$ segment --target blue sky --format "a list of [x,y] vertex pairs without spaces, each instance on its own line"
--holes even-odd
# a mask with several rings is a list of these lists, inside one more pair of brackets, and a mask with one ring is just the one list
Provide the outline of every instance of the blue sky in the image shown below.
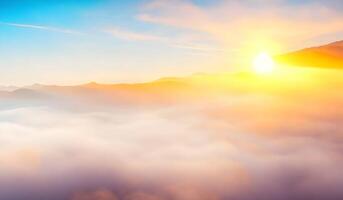
[[[90,81],[107,82],[135,82],[156,79],[162,76],[180,76],[200,72],[210,72],[235,70],[241,65],[240,61],[261,50],[267,50],[276,53],[339,39],[342,35],[341,18],[341,3],[337,1],[284,1],[280,0],[232,1],[220,0],[216,1],[198,0],[193,1],[173,0],[169,1],[159,0],[129,0],[125,1],[93,0],[49,0],[1,0],[0,5],[0,84],[7,84],[21,85],[37,83],[52,84],[77,84]],[[303,27],[303,32],[297,29]],[[311,12],[314,8],[318,12]]]

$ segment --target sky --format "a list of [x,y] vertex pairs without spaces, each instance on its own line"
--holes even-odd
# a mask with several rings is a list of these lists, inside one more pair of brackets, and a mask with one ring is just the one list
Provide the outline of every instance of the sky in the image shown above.
[[[332,200],[343,199],[343,127],[343,70],[322,63],[321,52],[339,52],[341,44],[326,46],[317,54],[307,51],[294,55],[295,60],[305,54],[310,64],[276,67],[270,71],[258,73],[271,60],[263,52],[275,55],[303,48],[329,43],[343,38],[343,4],[341,0],[144,0],[0,0],[0,200],[183,200]],[[86,82],[95,81],[99,83],[142,82],[172,76],[182,77],[138,84],[126,84],[106,85]],[[252,69],[253,58],[262,55],[251,73],[234,73]],[[24,87],[1,87],[5,85],[28,86]],[[336,63],[334,57],[329,56],[331,63]],[[37,83],[48,85],[30,85]]]
[[36,83],[65,85],[86,83],[92,81],[104,83],[127,82],[138,82],[157,79],[166,76],[183,76],[200,72],[214,72],[240,70],[249,66],[252,57],[262,51],[278,54],[305,47],[341,40],[343,35],[343,2],[336,0],[331,1],[317,0],[245,0],[241,1],[225,0],[129,0],[125,1],[103,0],[0,0],[0,85],[28,85]]

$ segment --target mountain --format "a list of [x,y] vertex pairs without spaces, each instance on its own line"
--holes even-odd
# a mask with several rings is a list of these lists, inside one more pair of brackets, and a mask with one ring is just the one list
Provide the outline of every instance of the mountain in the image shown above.
[[[261,95],[266,97],[294,99],[301,97],[305,99],[312,97],[314,92],[319,91],[323,97],[317,101],[325,100],[325,96],[329,96],[332,91],[340,91],[343,85],[342,72],[331,70],[311,69],[309,74],[293,72],[291,76],[288,74],[275,74],[275,76],[261,76],[252,72],[227,73],[209,74],[195,74],[190,76],[177,78],[172,77],[162,78],[155,81],[142,83],[110,84],[104,84],[92,82],[86,84],[70,86],[43,85],[37,84],[31,86],[23,87],[13,91],[0,91],[0,110],[34,106],[45,107],[67,108],[74,110],[98,109],[100,111],[115,108],[129,108],[133,110],[138,109],[160,108],[160,106],[189,105],[201,104],[202,103],[215,106],[217,101],[224,102],[228,102],[237,101],[231,97],[240,96],[254,98]],[[320,73],[311,73],[314,71],[320,71]]]
[[[206,98],[217,96],[228,95],[239,92],[250,91],[255,91],[259,85],[249,83],[252,81],[259,78],[251,74],[230,74],[197,74],[186,77],[172,77],[162,78],[155,81],[142,83],[106,84],[102,84],[93,82],[85,84],[72,86],[43,85],[37,84],[25,87],[12,91],[0,91],[0,105],[4,103],[7,104],[15,101],[32,102],[40,104],[47,102],[74,103],[76,104],[104,106],[113,105],[127,106],[140,105],[168,105],[180,102],[192,102]],[[265,84],[262,80],[258,84]]]
[[296,66],[312,67],[327,68],[343,68],[343,41],[338,41],[336,42],[320,46],[308,48],[280,55],[274,57],[275,61],[278,63]]
[[13,86],[12,86],[0,86],[0,91],[13,91],[20,88]]

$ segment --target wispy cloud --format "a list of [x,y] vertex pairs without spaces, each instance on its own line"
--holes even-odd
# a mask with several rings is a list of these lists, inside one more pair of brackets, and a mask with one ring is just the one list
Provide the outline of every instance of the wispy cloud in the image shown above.
[[[214,4],[209,8],[196,4],[191,1],[182,0],[172,1],[162,1],[154,0],[144,5],[141,12],[136,18],[143,22],[159,25],[162,27],[171,27],[181,31],[187,30],[197,32],[207,33],[210,38],[214,39],[228,47],[233,48],[246,45],[247,44],[252,45],[253,40],[272,40],[283,45],[284,50],[291,49],[324,42],[323,39],[330,40],[326,35],[338,33],[343,32],[343,27],[340,25],[343,18],[343,15],[334,8],[322,3],[315,2],[311,2],[300,4],[289,4],[284,1],[268,1],[268,3],[263,3],[259,1],[254,2],[250,1],[220,1]],[[312,43],[306,43],[306,41],[312,41]]]
[[0,22],[0,25],[3,25],[16,27],[20,28],[37,29],[46,31],[57,32],[68,34],[83,34],[83,33],[78,31],[67,29],[60,28],[48,26],[37,25],[31,24],[12,23],[5,22]]
[[126,30],[121,28],[115,27],[116,28],[111,28],[107,30],[103,31],[119,39],[134,41],[165,41],[166,39],[160,36],[144,33],[137,32]]
[[170,45],[177,48],[186,49],[199,51],[210,52],[215,52],[224,51],[223,49],[211,47],[212,46],[205,46],[193,44],[179,44],[178,43]]
[[191,36],[186,37],[178,36],[164,36],[148,33],[144,33],[136,31],[129,30],[118,27],[114,27],[106,30],[104,32],[109,34],[114,37],[122,40],[133,41],[138,41],[155,42],[164,44],[174,48],[178,48],[186,50],[208,52],[206,53],[222,51],[222,49],[217,48],[212,45],[204,44],[191,41],[189,41],[191,37]]

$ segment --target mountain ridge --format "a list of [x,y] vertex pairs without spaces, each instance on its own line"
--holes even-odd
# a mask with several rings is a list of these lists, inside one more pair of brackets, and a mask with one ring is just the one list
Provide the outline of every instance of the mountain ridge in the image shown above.
[[330,43],[313,47],[306,48],[291,52],[275,56],[274,57],[275,61],[280,64],[284,64],[293,66],[306,67],[328,68],[343,69],[343,40],[341,40]]

